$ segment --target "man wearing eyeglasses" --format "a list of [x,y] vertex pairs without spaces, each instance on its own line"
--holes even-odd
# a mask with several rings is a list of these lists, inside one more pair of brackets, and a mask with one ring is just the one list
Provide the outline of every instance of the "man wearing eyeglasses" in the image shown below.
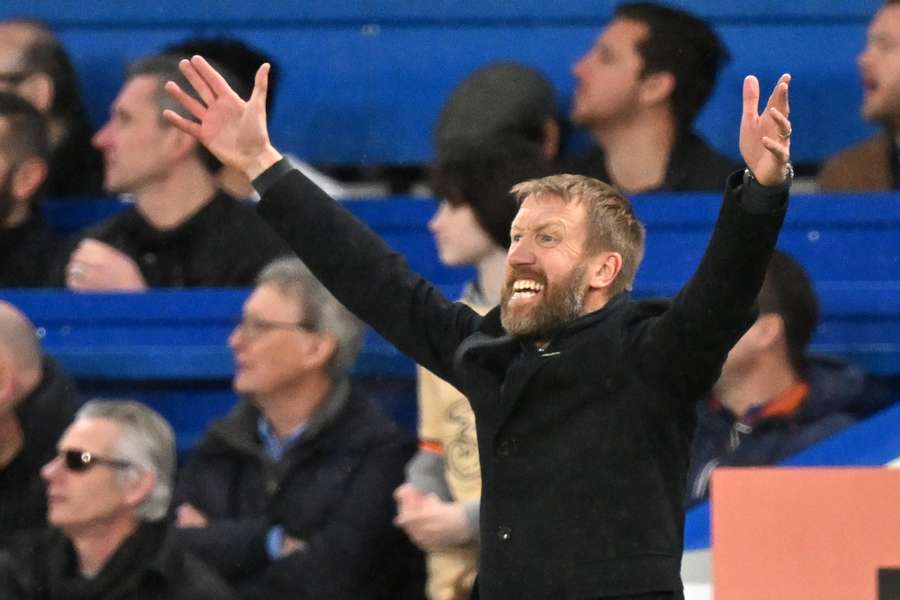
[[49,523],[55,528],[45,533],[23,553],[19,569],[26,580],[21,587],[31,588],[32,598],[53,599],[207,600],[236,599],[235,593],[207,566],[175,545],[171,527],[166,520],[170,504],[176,462],[173,430],[162,417],[148,407],[132,401],[90,401],[82,407],[59,441],[56,456],[40,472],[47,485]]
[[393,526],[394,504],[391,491],[403,481],[404,466],[415,451],[415,438],[400,431],[350,384],[349,375],[360,345],[360,324],[321,285],[297,258],[284,258],[271,263],[262,272],[229,342],[235,361],[234,389],[244,398],[231,413],[210,428],[195,449],[179,481],[177,517],[183,539],[193,551],[239,585],[243,598],[392,599],[421,598],[424,588],[424,560],[402,532]]

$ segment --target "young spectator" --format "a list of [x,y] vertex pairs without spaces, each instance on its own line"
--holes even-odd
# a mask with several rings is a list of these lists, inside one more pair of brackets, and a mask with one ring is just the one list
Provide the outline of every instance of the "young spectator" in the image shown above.
[[[220,36],[208,38],[190,38],[164,48],[163,52],[180,58],[189,58],[194,55],[201,55],[222,66],[238,80],[247,91],[252,89],[256,71],[264,63],[271,64],[269,87],[266,105],[267,115],[272,116],[280,75],[280,68],[272,57],[240,40],[227,37]],[[241,199],[249,198],[258,199],[249,181],[244,174],[232,168],[223,165],[216,174],[220,187],[233,197]],[[350,195],[350,191],[338,181],[319,171],[311,165],[291,156],[293,164],[320,187],[335,198]]]
[[818,177],[818,182],[822,191],[831,192],[854,191],[884,191],[900,189],[900,109],[900,0],[886,0],[882,8],[876,13],[869,26],[866,47],[857,59],[863,86],[863,101],[861,112],[864,119],[880,124],[883,130],[870,139],[854,145],[827,160]]
[[626,193],[658,191],[718,191],[729,174],[739,168],[738,164],[712,149],[693,129],[694,120],[710,96],[721,68],[730,55],[708,23],[682,10],[647,2],[618,5],[610,24],[600,33],[594,46],[573,67],[576,84],[571,110],[571,121],[588,130],[597,147],[585,156],[574,159],[564,166],[564,171],[591,176],[614,185]]
[[252,209],[220,191],[213,173],[220,164],[193,139],[168,124],[161,116],[162,110],[175,105],[161,87],[169,79],[180,76],[177,57],[153,56],[130,65],[125,84],[114,103],[110,119],[96,135],[93,143],[102,150],[106,166],[104,186],[108,192],[134,196],[134,206],[89,229],[69,256],[65,267],[56,266],[55,281],[77,291],[140,290],[150,287],[197,287],[250,286],[265,263],[288,252],[286,246]]
[[453,91],[442,108],[434,129],[434,147],[438,158],[450,148],[464,144],[474,145],[481,140],[496,138],[517,138],[529,141],[538,146],[546,158],[552,160],[557,157],[561,142],[561,130],[553,87],[541,72],[523,64],[503,62],[481,67],[464,79]]
[[31,20],[16,19],[0,22],[0,90],[13,92],[27,100],[42,114],[50,144],[49,171],[43,192],[49,196],[97,196],[102,192],[103,166],[100,154],[91,144],[92,132],[80,94],[76,73],[66,52],[59,41],[45,24]]
[[59,441],[56,456],[41,471],[47,485],[49,523],[54,527],[19,549],[19,568],[29,579],[32,598],[51,600],[127,598],[131,600],[229,600],[238,596],[202,562],[178,548],[173,539],[174,532],[166,519],[171,497],[175,464],[174,434],[167,422],[154,411],[136,402],[122,401],[90,401],[82,407]]
[[730,352],[709,401],[698,405],[698,428],[694,439],[688,482],[688,505],[707,498],[710,475],[717,466],[746,466],[775,464],[833,434],[856,420],[887,405],[891,399],[885,390],[873,384],[858,367],[838,360],[808,356],[807,348],[818,321],[818,304],[810,279],[801,265],[784,253],[777,252],[772,256],[758,300],[760,316]]
[[43,528],[46,523],[46,502],[44,485],[39,476],[40,469],[56,454],[55,445],[63,431],[70,423],[78,405],[78,395],[73,382],[55,362],[43,355],[32,323],[20,312],[10,304],[0,301],[0,538],[17,531]]
[[210,427],[195,449],[180,478],[177,515],[182,541],[241,587],[243,598],[418,599],[425,584],[422,556],[391,523],[394,511],[391,492],[402,481],[404,465],[414,452],[414,441],[386,419],[350,382],[349,375],[360,346],[360,325],[321,285],[297,258],[278,259],[264,270],[229,341],[235,357],[234,389],[245,398],[230,414]]
[[47,175],[47,141],[43,122],[39,113],[23,99],[11,93],[0,92],[0,287],[41,287],[49,277],[54,258],[59,249],[58,240],[44,220],[39,204],[40,188]]
[[[474,414],[465,396],[439,377],[420,367],[418,373],[420,450],[408,466],[407,482],[394,493],[398,503],[397,523],[419,547],[428,552],[428,597],[432,600],[453,599],[460,589],[470,589],[477,569],[477,543],[481,482]],[[465,287],[461,301],[483,314],[499,303],[509,239],[509,229],[518,207],[509,190],[518,182],[546,175],[551,169],[539,145],[529,140],[496,138],[477,142],[447,144],[433,168],[432,183],[435,193],[441,199],[438,210],[429,223],[442,262],[449,266],[474,265],[477,277]]]

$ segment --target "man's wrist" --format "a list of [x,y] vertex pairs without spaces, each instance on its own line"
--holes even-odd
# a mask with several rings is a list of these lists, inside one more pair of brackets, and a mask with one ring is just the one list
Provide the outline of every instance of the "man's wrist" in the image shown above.
[[250,181],[254,180],[261,174],[282,159],[282,155],[272,146],[268,145],[262,152],[255,157],[245,168],[245,173]]
[[753,184],[765,188],[779,188],[790,187],[794,176],[794,170],[792,164],[789,162],[783,166],[781,180],[777,181],[760,181],[755,175],[749,167],[745,168],[744,173],[744,184],[749,185]]

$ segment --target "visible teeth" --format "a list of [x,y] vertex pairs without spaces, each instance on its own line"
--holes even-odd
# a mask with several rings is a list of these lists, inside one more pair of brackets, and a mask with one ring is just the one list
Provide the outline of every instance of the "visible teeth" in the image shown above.
[[516,280],[513,285],[513,291],[517,293],[524,292],[528,292],[535,293],[539,292],[544,288],[543,284],[542,284],[530,279]]

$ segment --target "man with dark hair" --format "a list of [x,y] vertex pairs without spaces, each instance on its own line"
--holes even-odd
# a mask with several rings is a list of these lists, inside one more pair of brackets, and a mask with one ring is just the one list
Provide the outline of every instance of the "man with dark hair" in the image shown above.
[[858,367],[836,359],[808,355],[807,349],[819,320],[818,303],[809,277],[801,265],[788,255],[777,251],[773,255],[758,299],[759,317],[731,350],[708,401],[698,406],[698,427],[693,444],[688,483],[688,505],[707,498],[712,471],[719,466],[772,465],[814,444],[886,405],[891,400],[884,389],[873,384]]
[[250,101],[244,102],[201,56],[180,64],[204,103],[192,99],[173,82],[167,86],[197,121],[166,111],[166,119],[200,140],[224,162],[242,169],[262,194],[259,209],[332,293],[404,353],[457,387],[467,397],[475,413],[482,478],[479,573],[475,598],[605,598],[643,595],[647,600],[682,598],[681,569],[684,489],[696,404],[714,383],[728,351],[753,321],[755,301],[787,207],[791,124],[787,117],[789,74],[782,75],[760,115],[758,80],[745,78],[739,148],[748,168],[729,177],[719,220],[697,272],[671,304],[632,301],[628,294],[643,253],[643,229],[626,198],[606,183],[578,175],[558,175],[521,183],[512,190],[520,204],[513,223],[500,306],[483,316],[461,303],[450,303],[436,288],[416,274],[373,233],[291,167],[269,140],[264,114],[266,67],[260,69]]
[[125,84],[114,103],[110,119],[96,135],[93,142],[102,152],[106,163],[105,188],[111,193],[132,195],[134,206],[87,230],[65,264],[56,265],[55,281],[77,291],[140,290],[150,287],[214,287],[251,285],[260,269],[271,260],[287,252],[286,246],[252,209],[220,191],[213,173],[221,165],[207,150],[164,120],[161,111],[177,107],[163,89],[164,82],[180,75],[177,58],[163,55],[142,59],[129,66]]
[[869,25],[865,49],[857,57],[863,90],[862,118],[881,125],[882,131],[870,138],[845,149],[827,160],[818,176],[818,183],[823,192],[886,191],[900,189],[900,0],[886,0]]
[[350,383],[350,374],[360,347],[361,324],[333,297],[297,258],[281,258],[265,268],[244,307],[243,317],[228,340],[237,364],[233,387],[244,398],[229,415],[213,424],[196,447],[180,477],[177,515],[181,541],[239,585],[244,598],[419,600],[424,572],[421,555],[391,523],[394,508],[391,493],[402,479],[404,465],[415,450],[414,440],[392,423]]
[[710,96],[720,70],[729,58],[728,52],[708,23],[682,10],[648,2],[620,5],[592,48],[572,68],[577,81],[571,108],[572,122],[588,130],[597,147],[585,156],[573,159],[563,170],[590,176],[611,183],[626,193],[658,191],[714,191],[720,189],[728,175],[739,165],[712,149],[693,129],[694,120]]
[[13,532],[43,528],[46,524],[46,501],[44,485],[39,476],[40,468],[55,455],[55,445],[59,437],[70,422],[79,403],[78,395],[73,381],[54,361],[43,355],[33,324],[15,307],[0,300],[0,540]]
[[78,80],[73,66],[64,48],[52,32],[44,23],[26,19],[14,19],[0,22],[0,90],[13,92],[30,102],[43,116],[50,147],[48,158],[49,171],[43,192],[50,196],[96,196],[102,192],[103,168],[101,156],[90,144],[92,133],[78,87]]
[[40,189],[47,175],[47,163],[48,145],[43,120],[35,108],[17,95],[0,91],[0,287],[41,287],[47,282],[54,258],[59,249],[58,240],[44,220],[39,204]]

